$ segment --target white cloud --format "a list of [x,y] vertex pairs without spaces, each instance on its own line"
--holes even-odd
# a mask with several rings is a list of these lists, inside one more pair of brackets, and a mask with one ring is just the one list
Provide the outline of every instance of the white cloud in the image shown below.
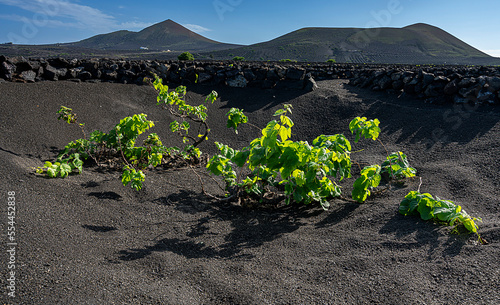
[[211,31],[211,30],[202,26],[193,24],[183,24],[183,26],[192,31],[197,33],[201,33]]
[[137,30],[137,29],[141,30],[154,24],[152,23],[138,22],[134,21],[132,22],[128,22],[120,23],[119,28],[125,30]]
[[66,27],[91,30],[96,33],[105,33],[117,30],[138,30],[151,25],[150,23],[134,22],[128,22],[120,23],[112,16],[92,7],[70,2],[74,0],[0,0],[0,4],[18,7],[34,14],[25,18],[17,15],[0,15],[0,18],[10,20],[22,22],[27,18],[34,23],[38,22],[40,26],[57,27]]
[[489,55],[496,57],[500,57],[500,49],[496,50],[484,50],[482,51]]

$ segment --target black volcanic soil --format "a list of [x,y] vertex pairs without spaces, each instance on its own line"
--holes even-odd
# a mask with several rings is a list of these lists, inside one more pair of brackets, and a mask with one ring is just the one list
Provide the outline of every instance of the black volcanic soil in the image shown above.
[[[2,303],[13,304],[500,304],[500,141],[500,110],[492,108],[437,106],[404,97],[399,98],[347,86],[345,80],[318,81],[319,89],[311,93],[250,89],[214,88],[195,86],[189,87],[188,102],[196,105],[213,89],[219,91],[221,99],[209,107],[211,139],[240,148],[257,136],[256,129],[243,125],[238,136],[225,127],[224,114],[232,107],[243,107],[252,123],[263,127],[283,102],[293,104],[294,138],[312,141],[319,134],[345,133],[353,143],[353,158],[362,162],[381,162],[386,152],[374,141],[365,141],[355,144],[347,129],[349,121],[357,115],[380,119],[383,132],[380,137],[390,151],[403,150],[422,179],[421,190],[454,201],[473,216],[482,217],[479,232],[490,244],[479,246],[474,235],[452,235],[449,228],[398,214],[398,204],[407,193],[418,188],[418,179],[371,199],[363,205],[332,199],[330,210],[325,212],[318,206],[296,206],[253,209],[216,202],[202,195],[198,179],[190,169],[148,171],[144,188],[138,192],[122,186],[117,172],[88,168],[81,174],[62,179],[47,179],[34,175],[32,168],[54,158],[58,150],[72,140],[81,137],[79,128],[57,121],[55,112],[63,105],[73,108],[88,130],[109,130],[124,116],[142,112],[157,123],[151,131],[159,134],[167,144],[177,142],[169,133],[170,116],[156,105],[156,94],[151,87],[103,83],[44,82],[32,84],[0,83],[0,175],[2,234],[0,264]],[[12,299],[6,297],[7,261],[7,191],[16,192],[16,286],[17,297]],[[221,194],[216,185],[208,178],[205,187],[210,193]],[[213,143],[201,147],[208,155],[216,152]]]

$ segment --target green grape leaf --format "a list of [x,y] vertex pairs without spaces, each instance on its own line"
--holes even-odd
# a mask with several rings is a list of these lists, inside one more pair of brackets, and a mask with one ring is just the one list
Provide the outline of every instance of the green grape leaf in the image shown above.
[[232,161],[239,167],[243,167],[250,155],[251,151],[250,150],[246,150],[244,151],[239,151],[233,156]]
[[59,165],[58,171],[60,175],[61,178],[64,178],[68,176],[72,169],[71,168],[67,163],[63,163]]
[[380,122],[379,119],[369,120],[365,117],[357,117],[351,121],[349,125],[349,128],[352,133],[355,134],[355,142],[357,143],[362,135],[364,138],[369,139],[375,140],[377,139],[381,131],[379,127]]

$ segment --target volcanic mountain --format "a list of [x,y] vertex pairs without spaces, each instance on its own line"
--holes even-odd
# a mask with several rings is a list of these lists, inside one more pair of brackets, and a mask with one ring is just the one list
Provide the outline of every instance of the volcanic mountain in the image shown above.
[[62,44],[32,46],[0,45],[0,53],[8,56],[29,55],[48,56],[63,56],[74,57],[83,54],[99,57],[111,57],[153,59],[176,59],[181,52],[188,51],[195,53],[196,59],[218,59],[225,60],[240,56],[246,60],[263,61],[276,61],[286,59],[305,62],[323,62],[332,59],[339,63],[418,64],[500,65],[500,58],[491,57],[438,27],[420,23],[400,28],[325,28],[313,27],[299,29],[269,41],[246,46],[222,43],[207,38],[196,33],[169,19],[136,32],[123,30],[95,36],[78,42]]
[[101,50],[138,50],[142,48],[159,51],[165,50],[180,51],[211,51],[239,47],[240,45],[221,43],[207,38],[196,33],[169,19],[160,23],[155,24],[138,32],[123,30],[105,34],[98,35],[75,43],[65,44],[66,46]]
[[443,30],[434,26],[419,23],[402,28],[303,28],[269,41],[229,50],[220,51],[213,54],[216,58],[227,58],[231,56],[241,56],[248,60],[275,60],[288,59],[300,61],[314,61],[323,62],[331,58],[339,62],[366,63],[439,64],[500,64],[500,59],[488,55],[478,50]]

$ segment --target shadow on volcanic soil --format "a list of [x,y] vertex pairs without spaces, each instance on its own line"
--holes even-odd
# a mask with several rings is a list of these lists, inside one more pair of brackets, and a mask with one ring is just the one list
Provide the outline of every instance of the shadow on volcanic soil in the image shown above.
[[[213,86],[205,84],[191,84],[186,86],[189,94],[191,92],[204,96],[208,96],[213,90],[217,92],[219,96],[219,100],[215,103],[221,103],[225,104],[220,108],[238,108],[243,110],[244,112],[251,113],[261,109],[264,110],[268,110],[280,104],[289,103],[291,100],[308,93],[304,90],[290,90],[264,89],[255,87],[239,88],[233,88],[228,86],[218,85]],[[180,86],[177,84],[167,84],[171,89]]]
[[[309,206],[293,204],[276,208],[250,208],[218,202],[210,202],[205,195],[188,190],[180,190],[179,192],[154,200],[157,204],[175,205],[175,209],[183,213],[194,214],[204,212],[206,216],[202,215],[186,234],[186,238],[165,238],[157,241],[155,245],[119,251],[119,259],[125,261],[131,261],[144,258],[155,252],[162,252],[169,251],[188,258],[221,258],[225,259],[246,258],[253,258],[252,254],[245,253],[244,249],[257,248],[264,244],[296,230],[302,225],[305,219],[317,216],[323,212],[323,208],[316,206]],[[223,243],[216,247],[207,246],[196,241],[196,237],[212,234],[208,225],[212,221],[219,221],[230,222],[231,231],[225,235]]]
[[349,85],[343,87],[358,98],[362,99],[365,104],[370,107],[362,115],[371,118],[377,118],[381,121],[383,131],[390,135],[399,134],[395,143],[400,143],[408,139],[413,143],[421,142],[429,149],[438,142],[444,144],[455,142],[462,144],[468,143],[475,138],[485,134],[500,120],[500,108],[489,105],[455,104],[448,103],[440,104],[429,104],[414,96],[392,94],[384,92],[378,92]]

